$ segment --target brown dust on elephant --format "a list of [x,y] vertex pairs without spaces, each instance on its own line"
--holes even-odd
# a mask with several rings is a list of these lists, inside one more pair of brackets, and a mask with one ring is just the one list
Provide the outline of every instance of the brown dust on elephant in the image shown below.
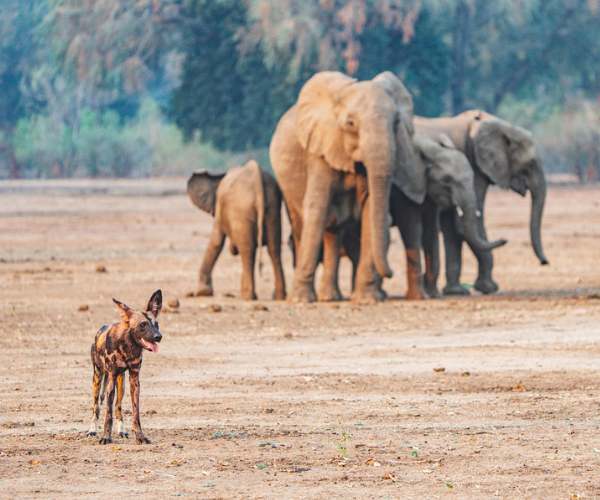
[[[421,203],[425,195],[425,186],[413,175],[415,156],[412,141],[412,98],[402,83],[393,74],[386,72],[369,81],[358,81],[340,72],[321,72],[312,77],[303,87],[295,105],[286,112],[279,122],[271,142],[270,151],[271,161],[289,213],[297,256],[292,294],[292,301],[315,301],[314,275],[322,245],[324,262],[337,260],[339,251],[335,231],[353,211],[342,208],[354,205],[357,195],[357,177],[365,174],[369,197],[362,205],[360,217],[362,221],[361,248],[353,299],[368,302],[382,299],[373,276],[390,277],[392,272],[387,259],[389,196],[394,178],[412,200]],[[336,290],[324,290],[326,299],[335,294]]]
[[261,169],[257,162],[251,160],[243,166],[233,167],[223,174],[212,174],[205,171],[194,173],[188,181],[187,192],[192,202],[200,209],[214,216],[214,222],[210,238],[199,271],[199,284],[197,296],[213,296],[212,271],[224,245],[225,237],[229,238],[231,254],[240,255],[242,262],[241,297],[246,300],[256,300],[254,269],[257,247],[259,251],[259,267],[261,247],[266,244],[273,267],[275,286],[273,297],[277,300],[284,300],[286,296],[285,280],[281,260],[281,193],[275,179],[269,174]]
[[[542,219],[546,195],[546,181],[542,165],[537,153],[531,133],[490,114],[477,110],[471,110],[449,118],[429,118],[415,117],[415,128],[418,133],[432,137],[442,133],[448,135],[459,150],[466,155],[474,172],[474,188],[477,200],[477,207],[481,214],[479,221],[480,236],[485,237],[484,218],[485,199],[489,184],[495,184],[504,189],[511,189],[524,197],[529,190],[531,197],[530,232],[531,242],[534,252],[542,265],[549,264],[543,250],[541,232]],[[470,292],[460,284],[460,278],[462,263],[462,244],[464,240],[457,225],[454,211],[445,210],[440,214],[440,223],[444,238],[446,258],[446,285],[443,291],[447,294],[464,295]],[[498,289],[498,284],[492,279],[493,259],[491,252],[478,249],[470,246],[478,261],[478,275],[473,288],[483,293],[495,293]]]
[[[422,299],[426,297],[438,297],[437,281],[439,272],[439,230],[438,215],[441,210],[455,208],[457,213],[457,222],[465,238],[472,246],[481,250],[490,251],[505,244],[506,240],[502,239],[490,242],[478,234],[478,213],[473,185],[474,175],[466,157],[456,149],[449,138],[443,135],[433,139],[415,133],[414,140],[418,166],[416,173],[423,178],[426,185],[426,196],[422,204],[416,203],[406,196],[396,185],[392,186],[390,205],[392,224],[398,228],[405,247],[407,263],[407,299],[414,300]],[[356,219],[352,225],[347,225],[339,235],[345,254],[353,261],[353,268],[357,265],[356,246],[352,241],[360,238],[360,220]],[[337,262],[331,269],[324,269],[323,278],[334,280],[336,287],[338,281],[337,270],[339,266]],[[422,272],[421,257],[422,250],[425,256],[426,271],[424,277]]]

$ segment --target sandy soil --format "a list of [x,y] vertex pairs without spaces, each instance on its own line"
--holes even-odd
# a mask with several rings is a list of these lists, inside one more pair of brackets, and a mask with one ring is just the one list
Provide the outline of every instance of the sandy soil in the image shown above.
[[[496,252],[496,278],[503,290],[496,296],[408,303],[400,298],[405,288],[402,247],[395,232],[390,256],[397,274],[385,286],[394,299],[377,306],[357,306],[348,302],[297,306],[269,301],[273,280],[268,265],[259,284],[260,303],[248,303],[238,300],[240,265],[238,259],[223,253],[215,274],[216,298],[185,298],[194,287],[200,257],[212,220],[192,207],[181,191],[182,179],[120,182],[0,183],[0,497],[38,498],[120,496],[228,498],[444,498],[600,498],[600,189],[557,188],[550,190],[544,229],[546,250],[552,265],[541,268],[528,245],[528,199],[493,190],[489,205],[490,238],[507,237],[510,244]],[[165,338],[159,355],[146,354],[142,374],[142,423],[153,444],[144,446],[116,437],[113,445],[103,446],[84,435],[91,415],[89,346],[99,325],[116,318],[111,296],[140,307],[158,286],[182,303],[178,311],[164,314],[160,324]],[[473,282],[476,267],[470,254],[466,256],[465,283]],[[344,262],[342,286],[348,293],[349,265]],[[286,253],[287,277],[291,280],[290,256]],[[106,265],[107,273],[95,272],[98,265]]]

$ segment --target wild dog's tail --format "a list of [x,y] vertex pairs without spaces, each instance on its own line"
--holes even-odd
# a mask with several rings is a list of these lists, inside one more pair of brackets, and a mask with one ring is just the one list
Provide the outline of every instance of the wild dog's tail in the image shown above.
[[256,194],[257,228],[258,263],[259,276],[261,275],[263,266],[262,257],[263,238],[265,211],[265,199],[263,183],[263,178],[261,168],[255,160],[251,160],[246,163],[247,166],[255,171],[255,178],[254,176]]

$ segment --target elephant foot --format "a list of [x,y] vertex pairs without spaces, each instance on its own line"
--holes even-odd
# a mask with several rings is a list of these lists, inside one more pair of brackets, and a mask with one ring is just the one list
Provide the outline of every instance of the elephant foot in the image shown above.
[[493,279],[489,278],[488,279],[478,278],[474,285],[475,289],[484,294],[491,294],[495,293],[499,290],[499,286]]
[[195,294],[197,296],[209,297],[214,295],[214,291],[213,290],[212,285],[209,284],[201,281],[198,286],[197,290]]
[[406,297],[405,295],[406,300],[423,300],[427,298],[424,293],[422,289],[418,288],[414,289],[415,288],[407,290]]
[[375,304],[381,302],[387,298],[387,294],[380,288],[370,286],[366,288],[356,288],[352,294],[351,299],[353,303],[368,305],[371,304]]
[[432,284],[433,285],[429,285],[425,284],[425,292],[429,298],[440,298],[441,295],[436,285]]
[[470,295],[469,290],[465,287],[459,284],[447,284],[443,290],[443,294],[449,296],[465,296]]
[[318,300],[324,302],[331,302],[340,301],[344,298],[338,288],[331,287],[321,287],[318,294]]
[[242,290],[239,296],[243,299],[241,300],[252,301],[257,300],[257,296],[255,292],[253,291],[248,291]]
[[298,303],[311,303],[316,301],[317,297],[314,288],[310,285],[299,285],[294,287],[289,299],[291,302]]

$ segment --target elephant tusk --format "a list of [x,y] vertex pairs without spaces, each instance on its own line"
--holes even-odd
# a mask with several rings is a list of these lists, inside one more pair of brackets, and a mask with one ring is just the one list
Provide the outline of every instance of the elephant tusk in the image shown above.
[[457,206],[456,209],[458,216],[462,218],[464,214],[464,213],[460,206]]

